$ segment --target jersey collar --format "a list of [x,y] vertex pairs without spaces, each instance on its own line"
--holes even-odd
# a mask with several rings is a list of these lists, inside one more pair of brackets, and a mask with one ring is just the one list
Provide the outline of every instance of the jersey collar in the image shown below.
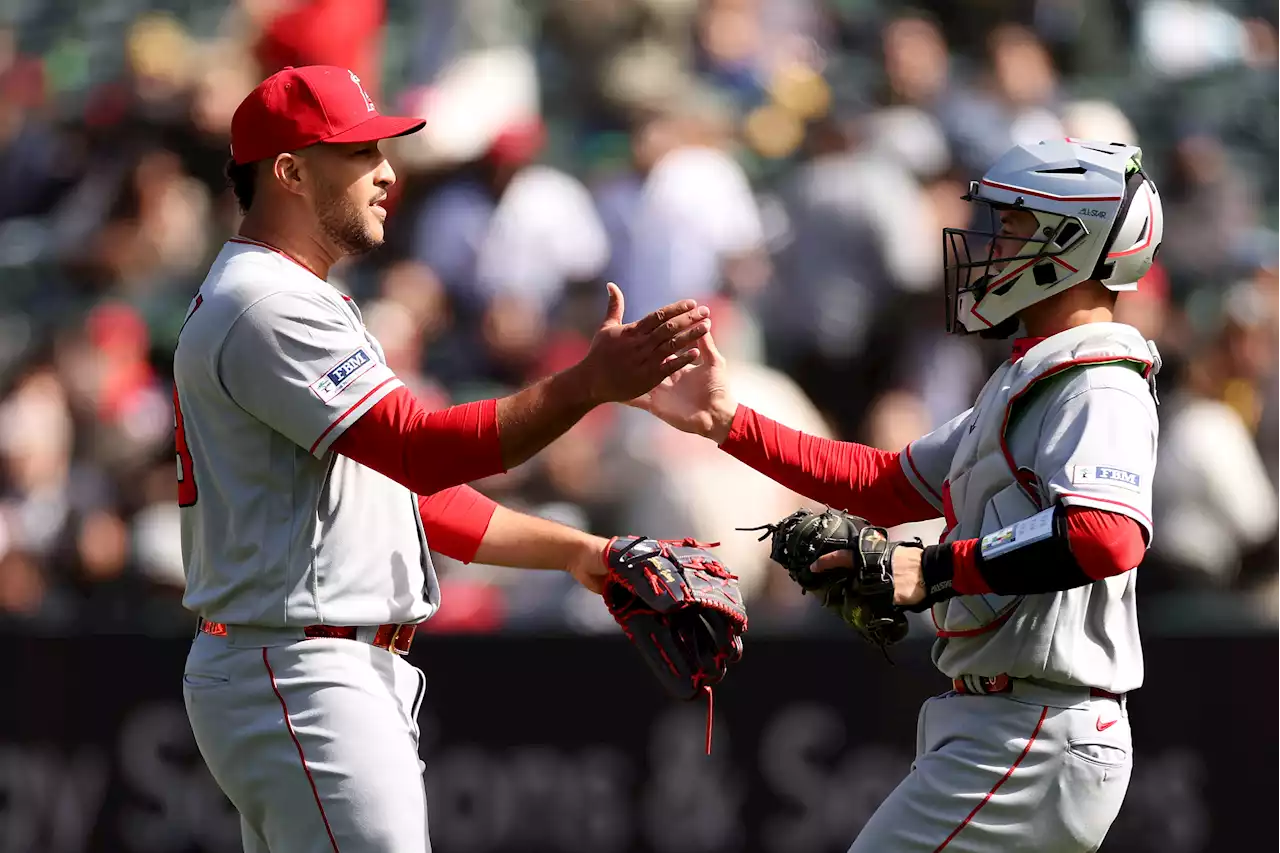
[[1015,339],[1013,343],[1011,357],[1012,361],[1017,362],[1025,355],[1028,350],[1048,338],[1043,337],[1023,337]]
[[237,235],[233,237],[229,238],[228,242],[258,247],[274,252],[318,279],[320,278],[315,272],[295,258],[279,248],[270,244]]

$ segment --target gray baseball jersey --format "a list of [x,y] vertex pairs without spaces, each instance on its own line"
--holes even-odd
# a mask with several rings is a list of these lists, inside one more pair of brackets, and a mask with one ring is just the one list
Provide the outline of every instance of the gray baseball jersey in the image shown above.
[[[947,541],[983,537],[984,553],[1010,545],[1011,526],[1057,504],[1103,509],[1133,518],[1151,540],[1151,482],[1155,467],[1158,427],[1151,380],[1158,367],[1153,350],[1131,326],[1100,322],[1068,330],[1035,344],[1021,359],[1008,361],[983,388],[975,406],[934,432],[910,444],[900,458],[910,481],[948,519]],[[941,671],[952,678],[968,675],[1027,677],[1124,693],[1142,685],[1143,665],[1135,606],[1135,572],[1130,572],[1069,591],[1025,596],[959,596],[934,606],[933,617],[938,630],[933,659]]]
[[187,581],[183,604],[211,622],[280,627],[418,622],[432,615],[440,597],[415,494],[399,484],[330,450],[334,441],[365,412],[402,384],[387,365],[381,347],[365,328],[357,307],[329,284],[273,248],[237,238],[224,246],[192,303],[177,343],[174,362],[182,548]]

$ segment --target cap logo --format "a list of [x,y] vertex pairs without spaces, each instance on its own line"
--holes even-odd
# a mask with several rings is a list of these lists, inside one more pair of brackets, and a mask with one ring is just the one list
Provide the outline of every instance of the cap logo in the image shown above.
[[368,112],[375,112],[376,110],[373,101],[365,90],[356,74],[352,71],[348,71],[351,79],[358,88],[365,103]]

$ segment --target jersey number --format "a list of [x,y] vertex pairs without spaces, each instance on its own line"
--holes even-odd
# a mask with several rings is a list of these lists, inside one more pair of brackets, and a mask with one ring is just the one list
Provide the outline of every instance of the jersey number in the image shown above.
[[[198,490],[194,475],[193,460],[187,443],[184,421],[180,406],[176,379],[173,390],[173,400],[175,419],[175,442],[178,489],[178,506],[187,507],[197,504]],[[198,294],[186,320],[202,305],[203,297]]]
[[194,476],[192,457],[187,445],[183,416],[180,407],[177,389],[175,384],[173,395],[175,418],[175,440],[178,489],[178,503],[180,507],[188,507],[194,505],[198,498],[198,491]]

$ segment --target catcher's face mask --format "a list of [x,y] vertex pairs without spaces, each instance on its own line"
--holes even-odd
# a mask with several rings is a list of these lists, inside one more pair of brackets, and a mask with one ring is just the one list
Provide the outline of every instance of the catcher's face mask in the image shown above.
[[[944,281],[946,305],[946,330],[950,333],[978,332],[985,337],[1006,338],[1017,330],[1018,319],[1009,310],[1015,306],[1026,307],[1052,294],[1047,292],[1060,282],[1059,257],[1087,232],[1078,218],[1017,205],[997,204],[979,197],[977,181],[963,198],[974,205],[977,220],[974,228],[944,228]],[[1014,289],[1029,291],[1019,299]],[[1016,297],[994,301],[989,297]]]

